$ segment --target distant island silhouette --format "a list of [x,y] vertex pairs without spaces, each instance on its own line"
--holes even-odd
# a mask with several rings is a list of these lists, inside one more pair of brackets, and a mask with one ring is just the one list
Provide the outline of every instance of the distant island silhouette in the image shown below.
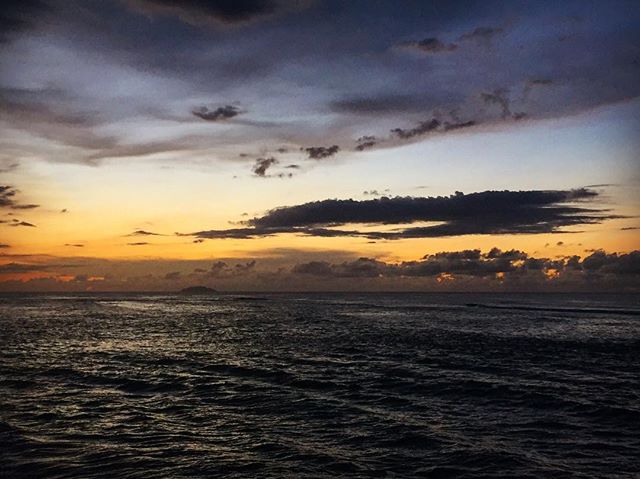
[[192,287],[187,287],[180,290],[181,295],[182,294],[210,294],[218,292],[214,289],[208,287],[202,286],[190,286]]

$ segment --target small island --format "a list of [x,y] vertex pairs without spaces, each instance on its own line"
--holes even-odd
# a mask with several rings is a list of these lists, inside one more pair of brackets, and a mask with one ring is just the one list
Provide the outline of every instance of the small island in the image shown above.
[[212,294],[217,292],[216,290],[208,287],[202,286],[190,286],[192,287],[187,287],[182,289],[179,293],[182,294],[201,295],[208,294]]

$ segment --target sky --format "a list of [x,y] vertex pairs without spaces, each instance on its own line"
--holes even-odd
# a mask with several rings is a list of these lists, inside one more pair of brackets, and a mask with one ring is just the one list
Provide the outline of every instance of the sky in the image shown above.
[[636,1],[551,1],[109,0],[10,0],[0,13],[0,291],[173,291],[200,284],[224,291],[640,291],[640,9]]

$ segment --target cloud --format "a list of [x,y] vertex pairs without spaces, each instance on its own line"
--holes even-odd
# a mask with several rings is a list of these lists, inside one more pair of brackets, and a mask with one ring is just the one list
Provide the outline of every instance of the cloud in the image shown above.
[[338,145],[333,145],[329,147],[318,146],[320,147],[307,147],[302,149],[308,154],[309,159],[319,160],[330,157],[336,154],[340,149]]
[[228,264],[223,261],[217,261],[212,264],[212,265],[209,271],[214,273],[214,275],[217,275],[217,272],[225,269],[228,268]]
[[88,286],[98,290],[117,291],[172,291],[196,283],[230,291],[324,291],[328,290],[383,291],[571,291],[640,291],[640,251],[620,252],[593,251],[585,256],[546,257],[514,249],[502,249],[495,247],[487,251],[478,249],[453,250],[427,254],[418,259],[395,262],[345,251],[284,249],[262,250],[259,259],[222,258],[215,260],[191,260],[145,259],[133,260],[1,254],[0,259],[8,262],[0,265],[0,291],[19,290],[41,291],[48,290],[78,291]]
[[527,254],[518,250],[513,249],[507,251],[503,251],[498,248],[494,247],[488,252],[486,256],[490,259],[500,259],[519,260],[523,260],[527,258]]
[[602,250],[594,251],[590,256],[585,258],[581,265],[583,271],[591,274],[602,275],[612,274],[613,275],[636,275],[640,274],[640,251],[636,251],[626,254],[619,254],[615,253],[609,254]]
[[18,190],[11,186],[7,185],[0,185],[0,208],[7,208],[17,210],[21,210],[38,208],[40,205],[32,204],[24,204],[16,202],[15,198],[18,192]]
[[532,85],[549,85],[553,84],[553,80],[549,79],[539,78],[537,79],[532,79],[528,80],[527,84]]
[[369,278],[378,277],[384,275],[388,267],[385,263],[369,258],[360,258],[354,261],[346,262],[336,265],[331,264],[325,261],[315,261],[296,265],[292,270],[294,273],[303,274],[309,274],[317,276],[328,277],[360,278],[365,277]]
[[447,122],[444,123],[444,131],[458,130],[460,129],[472,127],[476,125],[476,121],[470,120],[469,121],[459,122],[455,122],[451,123]]
[[403,113],[417,111],[423,111],[423,107],[413,95],[390,94],[382,93],[376,96],[361,97],[361,96],[345,98],[333,101],[329,104],[333,112],[374,116],[382,114],[395,113]]
[[130,236],[128,237],[135,236],[164,236],[164,235],[157,233],[139,229],[125,236]]
[[391,133],[402,139],[408,139],[428,133],[437,130],[441,126],[441,122],[435,118],[430,120],[421,122],[415,127],[410,129],[406,129],[396,128],[391,130]]
[[180,279],[182,275],[181,272],[177,271],[173,272],[171,272],[167,273],[164,277],[164,279],[169,280],[176,280]]
[[19,163],[15,162],[10,162],[2,160],[0,160],[0,173],[8,173],[14,171],[19,167]]
[[0,249],[6,249],[12,247],[8,244],[4,243],[0,243]]
[[66,243],[65,246],[68,247],[74,247],[81,248],[85,246],[84,244],[76,243]]
[[278,163],[278,159],[271,157],[266,158],[258,158],[252,168],[253,173],[257,176],[262,177],[266,177],[267,170],[272,166]]
[[527,79],[524,86],[523,90],[523,94],[524,98],[528,101],[530,97],[530,93],[536,88],[543,88],[548,87],[554,85],[554,80],[547,78],[533,78],[531,79]]
[[85,149],[92,154],[119,146],[117,138],[111,135],[95,132],[94,128],[105,123],[102,112],[96,111],[89,111],[86,106],[82,108],[73,104],[78,100],[74,94],[51,88],[32,89],[0,87],[0,114],[3,118],[12,128],[25,131],[32,135],[71,147]]
[[206,269],[198,268],[193,272],[209,278],[227,278],[245,275],[255,269],[256,263],[255,259],[242,263],[236,263],[235,265],[231,265],[224,261],[215,261],[208,270]]
[[23,210],[26,209],[34,209],[39,207],[39,205],[35,204],[16,204],[11,207],[13,209]]
[[376,145],[378,142],[377,138],[374,136],[369,135],[367,136],[363,136],[359,138],[356,140],[357,144],[356,146],[356,150],[361,151],[363,151]]
[[[13,262],[11,263],[0,264],[0,274],[26,273],[30,273],[38,271],[43,271],[52,270],[60,268],[77,268],[79,264],[72,264],[56,262],[46,263],[19,263]],[[3,255],[3,257],[19,256],[28,257],[31,255]]]
[[[640,251],[618,254],[608,254],[603,251],[597,251],[583,259],[576,256],[567,258],[556,259],[532,257],[526,253],[516,250],[504,251],[494,248],[485,254],[480,249],[449,252],[442,252],[426,255],[421,260],[396,263],[387,263],[375,259],[362,257],[354,261],[347,261],[340,263],[332,263],[325,261],[314,261],[296,264],[292,269],[292,273],[328,278],[437,277],[443,275],[484,278],[492,278],[507,281],[511,279],[520,279],[524,276],[537,276],[546,280],[566,275],[571,280],[591,280],[595,277],[635,277],[640,280]],[[574,273],[578,271],[581,273],[577,278]]]
[[472,31],[464,34],[460,36],[459,41],[475,41],[481,43],[487,43],[492,41],[494,37],[504,32],[503,28],[495,27],[477,27]]
[[501,110],[501,115],[502,119],[506,119],[512,116],[510,108],[510,101],[508,97],[509,93],[507,89],[497,89],[490,93],[481,93],[481,97],[483,101],[487,104],[492,105],[498,105]]
[[15,203],[13,198],[17,191],[10,186],[6,185],[0,185],[0,207],[12,207]]
[[15,220],[13,221],[15,222],[10,223],[9,226],[16,227],[36,227],[36,225],[25,221]]
[[234,267],[235,272],[239,272],[243,273],[253,269],[256,265],[256,260],[252,260],[244,263],[237,263]]
[[36,17],[51,9],[44,1],[38,0],[4,0],[0,12],[0,42],[7,41],[10,34],[22,31],[32,26]]
[[104,143],[99,140],[98,145],[85,145],[91,152],[87,154],[82,158],[82,162],[93,166],[97,166],[101,160],[108,159],[131,157],[142,157],[162,153],[197,150],[199,139],[195,137],[186,137],[173,140],[163,140],[137,144],[121,144],[114,139]]
[[[456,114],[450,113],[451,119],[445,121],[433,118],[419,122],[414,128],[395,128],[390,131],[391,135],[402,140],[407,140],[422,136],[431,133],[443,133],[463,129],[470,128],[479,124],[479,120],[471,120],[465,121],[458,119]],[[375,138],[365,136],[363,142],[356,146],[356,150],[362,150],[361,145],[367,148],[383,142],[383,140],[373,140],[370,142],[365,139],[370,138]]]
[[153,243],[145,242],[131,242],[126,244],[129,246],[140,246],[149,245]]
[[[400,47],[417,51],[426,54],[437,54],[453,52],[459,48],[459,45],[455,43],[446,43],[434,37],[430,37],[419,41],[410,41],[399,44]],[[485,27],[476,27],[473,31],[465,33],[458,38],[460,42],[471,41],[487,44],[491,42],[495,36],[503,32],[503,28]]]
[[208,230],[191,233],[175,233],[179,236],[192,236],[201,239],[247,239],[266,236],[270,236],[274,234],[290,232],[290,228],[282,228],[277,231],[270,229],[269,231],[265,230],[259,230],[255,228],[231,228],[233,229],[219,230]]
[[184,0],[179,2],[174,0],[130,0],[129,3],[132,8],[147,14],[169,16],[176,16],[186,23],[198,26],[205,26],[209,24],[217,25],[236,26],[250,23],[282,13],[300,8],[304,8],[308,2],[286,2],[281,0]]
[[26,273],[31,272],[42,271],[50,268],[50,265],[43,264],[39,264],[17,263],[14,262],[0,265],[0,274],[19,273]]
[[434,37],[430,37],[419,41],[410,41],[401,43],[399,46],[405,48],[416,50],[422,53],[431,54],[451,52],[459,47],[455,44],[446,44]]
[[[263,216],[240,222],[246,227],[223,230],[206,230],[182,235],[208,239],[236,238],[245,239],[288,233],[322,237],[349,236],[391,240],[395,239],[439,237],[478,234],[502,235],[507,234],[535,234],[565,232],[567,227],[595,224],[621,217],[591,204],[600,195],[592,190],[582,188],[573,190],[491,191],[468,194],[457,192],[452,196],[428,197],[385,197],[360,201],[351,199],[345,200],[331,199],[273,209]],[[405,225],[399,229],[390,230],[381,228],[377,231],[352,229],[336,229],[342,225]],[[410,226],[417,222],[437,223],[425,226]]]
[[323,261],[313,261],[309,262],[295,265],[292,270],[294,273],[301,274],[308,274],[312,275],[317,276],[329,277],[334,275],[334,268],[329,262]]
[[[542,228],[547,232],[558,224],[570,225],[592,219],[595,210],[582,208],[558,206],[564,202],[596,197],[595,193],[588,190],[573,190],[569,191],[536,191],[514,192],[509,191],[497,192],[492,191],[467,195],[460,193],[447,197],[429,197],[425,198],[401,197],[361,201],[345,200],[328,200],[273,210],[263,217],[250,221],[256,227],[274,227],[320,225],[336,225],[350,223],[367,223],[398,224],[419,221],[458,221],[464,219],[469,220],[478,214],[489,214],[482,222],[501,223],[509,223],[514,222],[528,231],[540,228],[540,222],[548,223]],[[523,221],[530,224],[522,225]]]
[[195,116],[204,120],[209,121],[215,122],[227,120],[234,117],[238,116],[242,111],[237,107],[232,105],[225,105],[212,110],[204,106],[193,110],[192,113]]
[[[90,105],[88,100],[80,98],[77,93],[49,88],[33,89],[0,87],[0,115],[3,121],[13,129],[24,131],[56,145],[45,150],[37,149],[26,153],[29,158],[36,155],[45,157],[51,161],[78,162],[94,166],[107,158],[136,157],[171,152],[193,150],[206,146],[207,141],[204,136],[189,135],[152,140],[140,143],[132,143],[123,130],[117,126],[116,118],[120,121],[131,121],[130,116],[148,116],[148,112],[117,111],[103,105]],[[114,133],[106,133],[98,128],[110,124]]]
[[[177,160],[233,157],[242,147],[257,151],[286,143],[289,148],[310,144],[346,146],[350,134],[383,137],[396,125],[414,141],[423,139],[414,121],[440,121],[439,133],[490,122],[501,126],[502,108],[498,103],[485,103],[479,95],[501,89],[511,92],[509,121],[525,113],[532,119],[561,117],[601,105],[634,99],[639,93],[636,31],[629,26],[638,14],[620,3],[614,8],[595,6],[586,13],[587,21],[568,32],[562,17],[574,7],[559,4],[542,10],[521,3],[509,11],[520,19],[496,51],[472,47],[472,42],[499,39],[500,25],[507,25],[504,7],[488,6],[480,13],[486,24],[470,29],[469,22],[478,12],[462,15],[447,8],[427,18],[419,3],[405,6],[392,25],[385,21],[393,8],[380,1],[368,7],[364,24],[358,6],[320,8],[287,21],[271,22],[246,29],[199,31],[180,24],[176,19],[193,24],[242,25],[298,8],[306,2],[263,1],[235,2],[219,1],[125,0],[103,8],[57,2],[41,32],[2,50],[2,64],[9,66],[0,102],[7,131],[17,130],[46,141],[24,141],[15,151],[18,162],[41,156],[49,161],[98,163],[102,159],[164,154]],[[239,98],[251,102],[252,113],[266,126],[237,121],[237,108],[225,102]],[[12,2],[0,15],[29,21],[31,14],[11,13],[28,5],[54,4],[54,2]],[[227,120],[238,126],[226,135],[212,135],[201,123]],[[387,47],[409,38],[407,47],[429,57],[416,59],[414,55],[388,55]],[[193,111],[200,121],[186,121],[179,105],[200,106],[208,99],[221,103]],[[460,122],[442,116],[455,108],[462,112]],[[119,7],[122,2],[153,19],[148,19]],[[51,81],[42,83],[42,65],[47,65]],[[571,33],[570,40],[558,44],[558,34]],[[349,147],[361,150],[375,146],[364,142]],[[119,24],[117,35],[101,25]],[[423,30],[434,34],[407,37]],[[534,86],[529,96],[521,92]]]

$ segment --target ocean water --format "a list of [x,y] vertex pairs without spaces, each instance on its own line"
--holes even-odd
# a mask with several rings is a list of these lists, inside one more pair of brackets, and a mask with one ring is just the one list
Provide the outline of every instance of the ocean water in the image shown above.
[[640,299],[622,295],[363,294],[218,295],[211,296],[86,294],[78,295],[0,295],[0,478],[190,478],[194,477],[281,478],[363,477],[566,478],[638,477],[640,473]]

